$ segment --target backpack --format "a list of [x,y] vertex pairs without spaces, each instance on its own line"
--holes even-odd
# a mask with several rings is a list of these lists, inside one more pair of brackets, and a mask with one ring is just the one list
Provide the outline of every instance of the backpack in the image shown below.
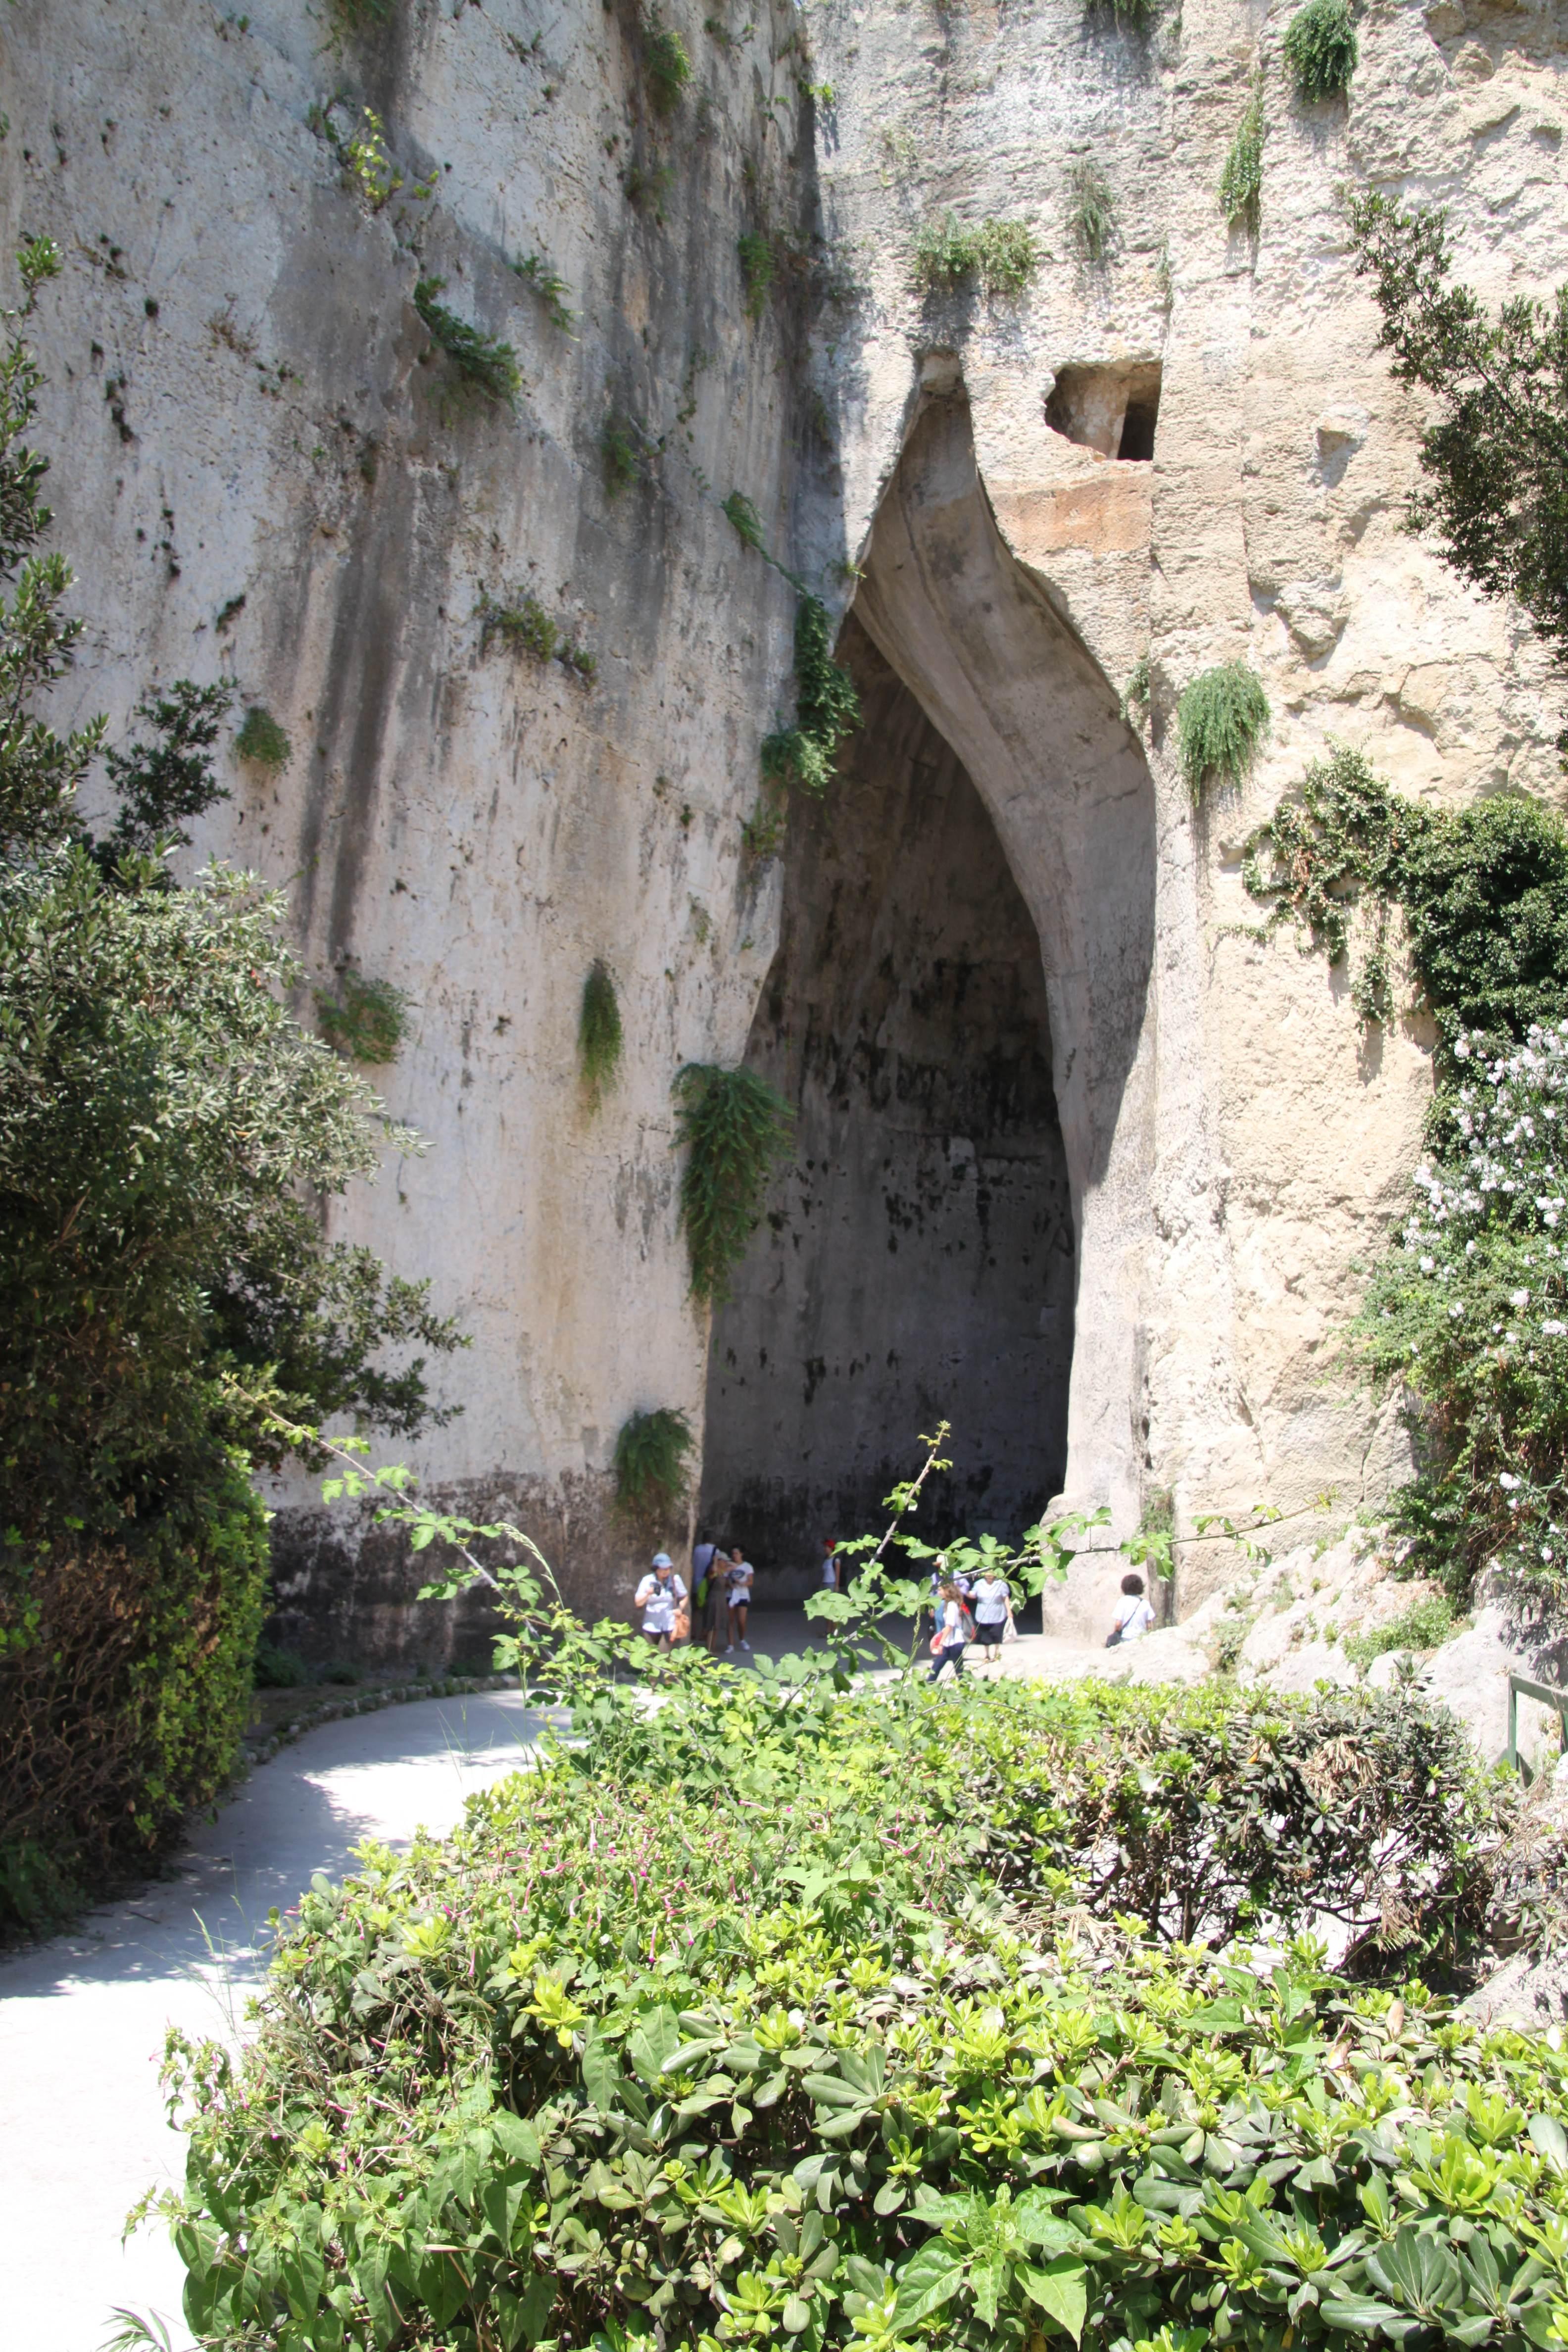
[[960,1630],[965,1643],[971,1643],[975,1639],[976,1626],[967,1600],[961,1595],[959,1601],[960,1621]]

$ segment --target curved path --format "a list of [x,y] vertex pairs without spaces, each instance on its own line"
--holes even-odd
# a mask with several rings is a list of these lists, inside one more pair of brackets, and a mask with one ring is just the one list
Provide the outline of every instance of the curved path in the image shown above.
[[337,1878],[353,1870],[353,1849],[367,1836],[404,1845],[421,1825],[440,1833],[454,1825],[468,1794],[526,1762],[536,1720],[517,1694],[500,1693],[414,1703],[321,1726],[252,1773],[237,1798],[199,1829],[171,1875],[125,1903],[92,1914],[79,1933],[0,1962],[0,2342],[24,2352],[100,2352],[117,2305],[163,2315],[175,2347],[190,2342],[180,2315],[182,2272],[160,2223],[120,2244],[126,2210],[148,2186],[179,2179],[184,2144],[166,2122],[157,2079],[165,2027],[174,2022],[194,2035],[232,2035],[264,1969],[268,1911],[289,1908],[318,1871]]

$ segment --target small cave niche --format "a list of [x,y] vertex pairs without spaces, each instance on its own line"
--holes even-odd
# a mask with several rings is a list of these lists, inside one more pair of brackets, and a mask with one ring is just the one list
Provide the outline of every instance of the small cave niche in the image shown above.
[[881,1527],[885,1494],[920,1465],[919,1434],[951,1421],[952,1469],[923,1496],[917,1529],[927,1541],[989,1529],[1015,1540],[1059,1488],[1065,1472],[1076,1263],[1068,1172],[1056,1100],[1042,947],[990,815],[966,769],[851,614],[838,650],[860,689],[864,723],[828,798],[792,802],[780,944],[755,1016],[745,1058],[784,1093],[795,1111],[795,1148],[711,1331],[700,1521],[714,1537],[742,1543],[761,1571],[760,1602],[795,1601],[809,1585],[817,1538]]
[[1052,429],[1075,444],[1118,460],[1145,462],[1153,459],[1162,375],[1159,362],[1069,364],[1061,368],[1046,404],[1046,421]]

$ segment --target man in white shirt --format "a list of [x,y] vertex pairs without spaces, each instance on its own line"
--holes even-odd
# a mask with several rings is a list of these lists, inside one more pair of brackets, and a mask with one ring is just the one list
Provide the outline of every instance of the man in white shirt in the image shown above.
[[973,1584],[970,1596],[976,1627],[976,1638],[983,1644],[985,1661],[997,1661],[1012,1619],[1010,1592],[1006,1579],[988,1569]]
[[649,1572],[638,1583],[633,1604],[643,1611],[642,1633],[667,1652],[673,1644],[678,1610],[687,1598],[687,1587],[675,1571],[670,1556],[662,1550],[654,1556]]
[[1116,1646],[1139,1640],[1155,1625],[1154,1612],[1146,1596],[1143,1580],[1133,1571],[1121,1579],[1122,1604],[1106,1647]]

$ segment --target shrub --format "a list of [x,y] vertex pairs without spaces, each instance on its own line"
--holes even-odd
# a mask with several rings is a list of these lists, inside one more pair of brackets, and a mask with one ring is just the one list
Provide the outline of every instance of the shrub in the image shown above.
[[397,0],[328,0],[330,25],[330,46],[340,48],[344,39],[370,36],[389,26],[394,20]]
[[689,1063],[678,1073],[673,1089],[677,1104],[676,1141],[689,1154],[681,1180],[679,1220],[688,1242],[693,1295],[705,1303],[720,1305],[727,1296],[730,1273],[742,1257],[750,1234],[760,1219],[763,1198],[772,1168],[787,1152],[794,1125],[790,1107],[758,1074],[745,1069]]
[[584,1085],[595,1107],[617,1073],[623,1051],[623,1028],[614,980],[605,961],[595,958],[584,982],[578,1031],[579,1065]]
[[447,356],[462,388],[513,410],[522,380],[514,348],[508,342],[489,336],[458,317],[437,299],[447,281],[432,277],[421,277],[416,283],[412,302],[436,345]]
[[1256,236],[1259,226],[1262,184],[1262,155],[1267,129],[1261,95],[1255,93],[1244,112],[1226,159],[1218,191],[1219,205],[1226,222],[1231,227],[1244,226]]
[[1358,46],[1347,0],[1308,0],[1291,18],[1284,36],[1284,54],[1300,96],[1308,104],[1317,103],[1347,91],[1358,61]]
[[1451,1601],[1444,1594],[1436,1594],[1411,1603],[1397,1618],[1367,1633],[1346,1640],[1342,1645],[1349,1659],[1363,1670],[1379,1657],[1406,1649],[1420,1651],[1434,1649],[1450,1638],[1460,1625]]
[[1115,199],[1109,182],[1100,167],[1090,158],[1080,158],[1070,165],[1067,177],[1068,192],[1068,226],[1083,258],[1092,266],[1100,264],[1109,253],[1115,226]]
[[289,1689],[305,1687],[311,1680],[310,1671],[304,1659],[294,1653],[263,1640],[257,1646],[253,1667],[254,1685],[259,1689]]
[[623,191],[628,202],[637,210],[651,210],[656,219],[662,224],[665,217],[664,206],[674,182],[674,169],[668,162],[656,164],[633,163],[623,173]]
[[929,224],[918,233],[914,247],[913,272],[916,288],[929,293],[957,290],[976,282],[987,295],[1011,296],[1021,292],[1038,266],[1039,256],[1033,233],[1026,223],[988,218],[973,226],[963,224],[951,209],[940,224]]
[[746,316],[754,322],[760,320],[765,310],[775,273],[775,262],[772,241],[765,236],[752,231],[742,235],[737,243]]
[[1244,663],[1233,662],[1198,675],[1183,691],[1178,703],[1178,734],[1183,772],[1194,802],[1199,800],[1210,777],[1234,784],[1242,781],[1270,719],[1268,705],[1261,682]]
[[624,1515],[639,1520],[655,1519],[673,1513],[686,1493],[687,1483],[686,1462],[696,1442],[685,1413],[671,1407],[634,1412],[618,1432],[614,1453],[616,1506]]
[[1338,744],[1326,761],[1310,763],[1297,798],[1284,802],[1245,844],[1244,879],[1252,897],[1270,906],[1269,929],[1294,920],[1333,963],[1349,960],[1349,912],[1364,895],[1376,902],[1373,946],[1352,976],[1352,995],[1364,1020],[1386,1020],[1393,1011],[1386,940],[1388,913],[1396,904],[1405,915],[1415,976],[1446,1038],[1465,1030],[1518,1043],[1534,1024],[1553,1024],[1568,995],[1568,830],[1555,812],[1522,797],[1489,799],[1454,812],[1435,811],[1391,792],[1363,755]]
[[857,692],[850,674],[833,661],[831,621],[826,607],[815,597],[803,595],[797,607],[795,635],[795,720],[793,727],[768,735],[761,748],[763,777],[782,783],[793,782],[816,795],[824,793],[832,781],[839,745],[860,725],[861,713]]
[[1437,414],[1420,436],[1420,464],[1429,487],[1413,497],[1407,517],[1412,529],[1433,529],[1444,558],[1485,593],[1515,596],[1561,666],[1568,656],[1568,476],[1562,455],[1568,421],[1568,384],[1560,363],[1562,320],[1568,298],[1562,288],[1551,305],[1516,299],[1491,320],[1471,288],[1453,285],[1444,216],[1418,210],[1406,215],[1384,196],[1361,195],[1349,206],[1359,274],[1371,274],[1383,324],[1379,345],[1394,352],[1393,375],[1436,395]]
[[481,596],[481,650],[487,649],[490,640],[498,635],[509,646],[527,652],[542,662],[554,657],[561,643],[559,625],[540,602],[530,593],[520,592],[510,603],[493,602],[487,594]]
[[249,1463],[278,1466],[297,1443],[285,1427],[344,1412],[411,1433],[430,1417],[422,1359],[395,1361],[408,1342],[450,1349],[458,1335],[430,1314],[425,1286],[388,1280],[369,1251],[322,1243],[321,1202],[374,1171],[387,1139],[373,1097],[287,1011],[301,975],[284,944],[285,905],[251,877],[217,866],[183,888],[166,863],[183,824],[220,798],[210,760],[232,689],[180,680],[136,706],[153,733],[109,755],[118,814],[105,837],[83,836],[73,798],[106,732],[100,720],[60,739],[33,705],[68,671],[78,627],[61,610],[71,578],[61,555],[39,553],[45,458],[26,446],[39,377],[15,334],[0,355],[0,1833],[8,1900],[35,1902],[148,1853],[186,1806],[210,1798],[228,1769],[256,1643],[263,1522],[244,1485]]
[[191,1479],[163,1497],[163,1508],[115,1541],[60,1527],[49,1538],[0,1545],[0,1937],[47,1927],[60,1912],[147,1861],[190,1808],[209,1802],[226,1786],[237,1756],[265,1600],[266,1517],[237,1460],[226,1463],[216,1448],[204,1484]]
[[650,101],[656,114],[666,117],[674,111],[692,77],[691,61],[679,33],[664,23],[658,14],[650,11],[644,23],[644,56]]
[[318,990],[314,998],[321,1034],[328,1045],[348,1060],[374,1066],[395,1061],[407,1031],[407,996],[386,980],[365,977],[349,966],[338,975],[335,995]]
[[[1093,1853],[1142,1839],[1145,1806],[1238,1827],[1288,1756],[1292,1820],[1302,1832],[1384,1771],[1375,1745],[1362,1765],[1345,1730],[1394,1725],[1394,1706],[1152,1697],[1004,1685],[952,1701],[913,1688],[836,1700],[821,1682],[734,1676],[695,1661],[658,1711],[628,1710],[659,1756],[625,1777],[595,1753],[593,1700],[578,1714],[591,1748],[479,1795],[453,1841],[366,1851],[363,1875],[341,1890],[319,1881],[284,1934],[250,2047],[170,2045],[192,2137],[186,2190],[164,2200],[187,2270],[186,2321],[209,2347],[514,2346],[716,2347],[795,2341],[814,2352],[910,2345],[1153,2345],[1342,2346],[1377,2329],[1407,2342],[1436,2308],[1461,2343],[1522,2330],[1542,2345],[1563,2285],[1564,2057],[1550,2040],[1488,2032],[1415,1984],[1372,1991],[1328,1975],[1308,1935],[1278,1952],[1207,1950],[1074,1917],[1078,1873],[1043,1866],[1078,1788],[1102,1783],[1084,1816]],[[1433,1865],[1497,1824],[1439,1732]],[[1358,1869],[1377,1876],[1365,1836],[1422,1782],[1418,1709],[1405,1710],[1394,1780],[1367,1809]],[[1274,1874],[1293,1922],[1315,1908],[1316,1871]],[[1186,1790],[1190,1736],[1200,1717],[1216,1769]],[[1250,1835],[1268,1870],[1266,1820]]]
[[248,709],[236,738],[235,750],[240,759],[275,772],[287,764],[291,756],[291,744],[287,732],[264,707],[254,705]]
[[384,122],[372,110],[364,109],[360,129],[338,145],[347,180],[373,214],[378,213],[405,184],[385,146]]
[[563,331],[569,331],[577,316],[566,301],[571,289],[542,253],[535,251],[510,265],[513,270],[538,296],[552,323]]
[[645,467],[641,436],[634,423],[613,410],[601,429],[600,452],[606,494],[613,500],[641,479]]

